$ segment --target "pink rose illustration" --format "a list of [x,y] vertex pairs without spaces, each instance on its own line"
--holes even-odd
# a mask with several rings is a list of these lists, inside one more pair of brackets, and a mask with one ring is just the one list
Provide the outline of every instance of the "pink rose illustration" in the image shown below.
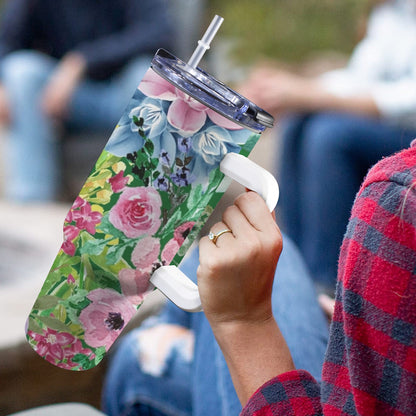
[[177,240],[173,239],[171,239],[165,246],[162,252],[161,257],[163,264],[170,264],[180,247],[180,245]]
[[138,242],[132,253],[131,260],[137,269],[124,269],[120,271],[118,275],[122,291],[125,296],[129,298],[129,301],[136,305],[138,305],[143,300],[145,292],[148,290],[150,276],[154,264],[158,262],[158,260],[160,249],[160,244],[159,240],[152,237],[146,237]]
[[185,222],[176,228],[174,232],[174,236],[165,246],[162,252],[161,257],[163,264],[170,264],[180,247],[184,242],[189,233],[192,229],[195,223],[196,222]]
[[176,228],[174,232],[174,238],[181,246],[192,229],[195,223],[196,222],[185,222]]
[[140,91],[147,96],[153,98],[158,98],[163,100],[172,101],[167,114],[168,121],[171,125],[179,130],[182,135],[189,136],[201,129],[205,123],[207,115],[213,123],[221,127],[231,130],[237,130],[242,128],[242,127],[217,113],[181,91],[155,73],[153,70],[149,70],[145,75],[139,87]]
[[139,305],[143,300],[145,295],[149,288],[150,272],[144,272],[140,270],[128,269],[124,269],[120,271],[118,276],[123,293],[133,305]]
[[136,310],[132,304],[123,296],[114,290],[110,289],[97,289],[90,292],[87,297],[93,302],[85,308],[81,313],[79,319],[85,331],[85,342],[92,347],[99,347],[104,346],[107,351],[119,335],[127,322],[132,318]]
[[[92,359],[94,356],[91,350],[83,348],[80,340],[76,338],[70,333],[60,332],[47,328],[42,335],[29,331],[28,334],[36,343],[35,349],[37,353],[50,363],[55,364],[59,363],[59,366],[63,368],[71,368],[79,365],[76,363],[71,363],[70,360],[77,354],[83,354],[88,356]],[[62,362],[67,359],[67,364]]]
[[160,243],[158,239],[149,236],[140,240],[137,244],[132,253],[131,259],[132,263],[136,266],[136,268],[141,270],[150,272],[152,269],[154,263],[158,261],[159,254],[160,250]]
[[123,294],[128,297],[130,302],[137,305],[143,301],[144,295],[149,287],[149,280],[154,264],[159,263],[160,241],[156,238],[150,237],[146,237],[138,242],[131,255],[131,260],[137,269],[124,269],[119,272],[118,276]]
[[159,194],[154,188],[138,187],[136,188],[126,188],[122,193],[117,203],[111,210],[109,216],[109,220],[115,227],[123,232],[128,238],[136,238],[144,234],[151,235],[155,233],[159,228],[161,223],[160,218],[160,213],[161,199]]

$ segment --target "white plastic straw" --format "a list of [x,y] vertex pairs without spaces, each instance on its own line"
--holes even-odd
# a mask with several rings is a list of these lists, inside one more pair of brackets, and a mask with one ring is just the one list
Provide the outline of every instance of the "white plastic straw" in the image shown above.
[[198,41],[198,46],[197,46],[188,62],[191,67],[196,68],[206,51],[210,48],[210,44],[215,36],[224,19],[216,14],[208,28],[204,34],[201,40]]

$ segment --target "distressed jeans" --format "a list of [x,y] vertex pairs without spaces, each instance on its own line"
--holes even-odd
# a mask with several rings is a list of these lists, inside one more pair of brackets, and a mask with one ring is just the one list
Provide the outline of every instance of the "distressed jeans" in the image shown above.
[[[111,359],[103,393],[103,409],[110,416],[120,415],[127,416],[139,415],[166,416],[229,416],[238,415],[241,409],[225,360],[203,313],[187,314],[168,301],[160,316],[150,318],[139,328],[131,332],[123,339]],[[305,369],[319,380],[328,338],[328,327],[327,322],[316,300],[314,288],[304,263],[295,246],[289,239],[284,237],[284,248],[277,267],[272,298],[274,314],[290,348],[296,367]],[[195,281],[198,262],[198,253],[196,249],[180,267],[190,277]]]

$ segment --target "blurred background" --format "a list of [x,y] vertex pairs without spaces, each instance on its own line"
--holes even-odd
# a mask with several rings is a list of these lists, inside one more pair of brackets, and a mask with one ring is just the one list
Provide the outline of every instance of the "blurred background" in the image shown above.
[[[105,362],[95,369],[80,375],[55,369],[37,356],[24,341],[24,322],[61,242],[62,224],[73,197],[77,194],[85,178],[107,140],[109,135],[99,135],[88,141],[73,137],[66,140],[64,170],[68,186],[66,195],[55,201],[22,204],[6,200],[1,192],[5,181],[4,162],[0,163],[0,416],[39,405],[67,401],[81,401],[99,407],[102,377],[105,371]],[[181,30],[177,33],[175,51],[185,61],[215,13],[221,15],[225,20],[203,65],[218,78],[233,85],[243,82],[248,70],[261,60],[273,60],[298,72],[314,74],[343,65],[355,45],[364,34],[366,18],[373,0],[256,0],[174,0],[173,16]],[[261,139],[251,158],[268,169],[278,148],[272,134],[268,133]],[[222,208],[237,190],[233,188],[215,212],[221,212]],[[0,125],[0,155],[4,155],[5,138]],[[157,309],[158,300],[143,312],[143,317]],[[4,2],[0,0],[0,15]]]
[[225,22],[216,40],[225,45],[226,56],[235,66],[233,70],[238,72],[239,68],[247,68],[264,59],[278,61],[291,66],[304,68],[305,64],[316,65],[316,59],[320,61],[326,59],[329,65],[338,64],[337,59],[343,60],[349,55],[355,45],[364,35],[368,13],[375,1],[365,0],[348,0],[344,1],[320,0],[293,0],[289,2],[284,0],[261,0],[254,2],[248,0],[234,1],[208,0],[207,5],[206,21],[214,14],[219,14],[225,18]]

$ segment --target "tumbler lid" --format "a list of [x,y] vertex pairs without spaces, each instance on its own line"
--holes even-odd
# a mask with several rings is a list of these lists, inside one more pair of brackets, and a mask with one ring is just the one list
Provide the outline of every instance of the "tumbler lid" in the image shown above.
[[244,127],[259,133],[265,130],[266,127],[273,127],[274,119],[270,114],[263,110],[253,103],[204,71],[200,67],[195,68],[176,57],[164,49],[159,49],[156,53],[152,61],[151,66],[156,73],[198,101],[227,118]]

